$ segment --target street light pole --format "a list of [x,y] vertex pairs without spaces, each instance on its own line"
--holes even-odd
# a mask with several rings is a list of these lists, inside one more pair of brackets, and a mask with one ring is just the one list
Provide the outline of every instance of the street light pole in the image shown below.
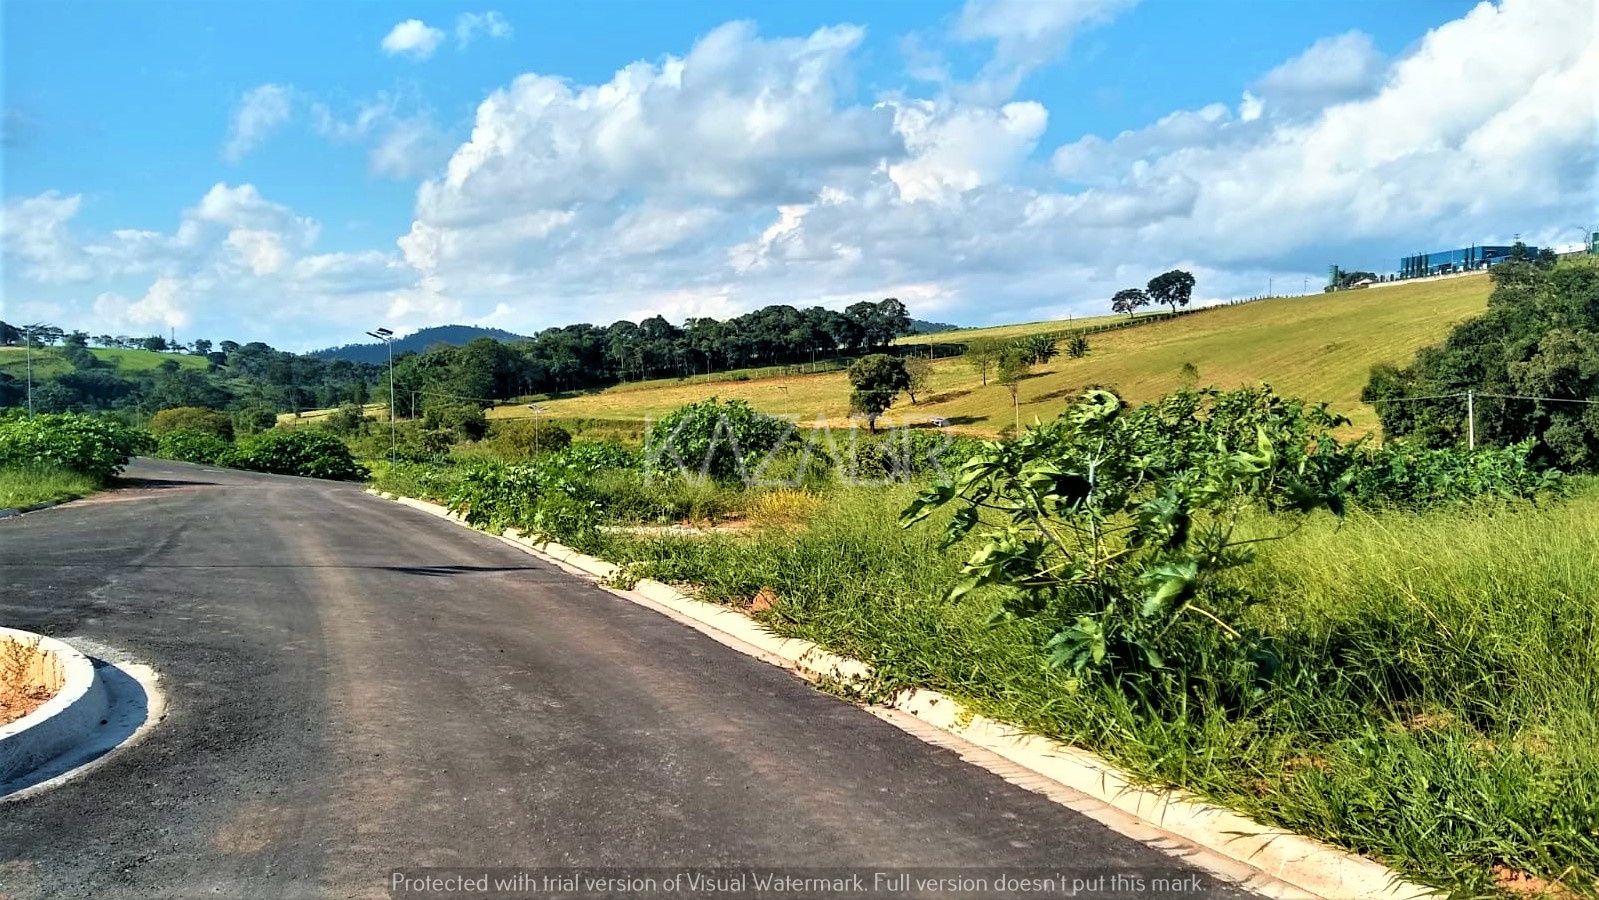
[[390,397],[389,409],[391,444],[391,466],[397,462],[397,443],[395,418],[396,414],[396,395],[394,377],[392,343],[393,345],[393,331],[381,327],[366,333],[385,343],[388,353],[388,358]]

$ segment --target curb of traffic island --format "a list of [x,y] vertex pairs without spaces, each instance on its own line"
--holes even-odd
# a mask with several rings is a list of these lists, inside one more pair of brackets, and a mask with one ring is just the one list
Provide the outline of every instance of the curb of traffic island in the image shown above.
[[[1270,827],[1181,791],[1137,786],[1132,776],[1096,754],[1022,730],[971,711],[954,698],[930,689],[900,691],[888,704],[867,704],[868,711],[922,740],[954,751],[967,761],[1222,878],[1265,896],[1287,898],[1416,900],[1441,896],[1440,891],[1409,881],[1382,864],[1298,834]],[[696,599],[671,585],[641,578],[628,590],[609,585],[619,566],[553,542],[537,542],[508,530],[497,538],[597,584],[600,588],[677,620],[736,650],[791,671],[812,682],[862,684],[873,676],[870,665],[835,654],[807,640],[775,636],[740,611]],[[367,491],[469,528],[461,517],[436,504],[371,490]]]
[[59,640],[25,631],[0,627],[0,643],[31,645],[37,666],[49,672],[48,678],[56,687],[55,696],[27,715],[0,728],[0,784],[4,784],[49,762],[85,740],[102,723],[108,708],[107,693],[96,668],[86,656]]

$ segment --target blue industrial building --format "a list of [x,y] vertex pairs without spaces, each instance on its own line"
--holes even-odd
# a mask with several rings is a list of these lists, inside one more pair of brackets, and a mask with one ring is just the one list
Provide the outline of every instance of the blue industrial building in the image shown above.
[[[1510,259],[1514,248],[1510,246],[1473,246],[1466,248],[1406,256],[1401,259],[1399,270],[1399,278],[1411,278],[1474,270],[1488,267]],[[1524,248],[1528,258],[1536,257],[1540,248],[1528,246]]]

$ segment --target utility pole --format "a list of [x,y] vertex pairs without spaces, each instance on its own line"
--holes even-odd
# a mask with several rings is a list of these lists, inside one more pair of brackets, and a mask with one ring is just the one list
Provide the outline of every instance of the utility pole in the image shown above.
[[395,428],[396,412],[396,392],[394,380],[393,357],[392,349],[393,339],[393,331],[381,327],[366,333],[385,343],[388,351],[388,358],[390,397],[389,409],[391,444],[391,466],[397,462],[397,441]]
[[1274,277],[1269,276],[1268,281],[1268,288],[1267,297],[1273,296]]
[[27,366],[27,395],[28,415],[30,419],[34,416],[32,368],[31,345],[34,329],[38,326],[30,325],[23,328]]
[[1474,404],[1474,390],[1468,390],[1466,394],[1467,403],[1468,425],[1468,450],[1474,450],[1475,446],[1475,427]]

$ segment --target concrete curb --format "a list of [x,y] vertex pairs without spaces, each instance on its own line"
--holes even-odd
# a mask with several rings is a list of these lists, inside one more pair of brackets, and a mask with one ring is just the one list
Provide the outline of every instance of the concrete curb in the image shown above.
[[4,519],[22,515],[41,510],[52,508],[71,501],[50,501],[44,503],[36,504],[26,507],[0,509],[0,519]]
[[[930,743],[952,749],[968,761],[1106,825],[1257,893],[1278,898],[1415,900],[1443,896],[1437,890],[1407,880],[1384,865],[1298,834],[1267,826],[1183,792],[1135,786],[1132,776],[1096,754],[1021,730],[967,710],[958,700],[936,691],[917,689],[903,692],[886,705],[867,705],[871,713]],[[860,684],[871,678],[873,669],[861,661],[837,655],[807,640],[774,636],[748,616],[727,607],[701,601],[668,584],[641,578],[626,590],[605,583],[617,574],[619,566],[555,543],[539,543],[508,530],[497,538],[593,582],[610,592],[682,622],[729,647],[791,671],[813,682]],[[440,505],[368,489],[369,493],[472,528]]]
[[104,720],[108,706],[106,690],[93,663],[80,652],[59,640],[19,630],[0,627],[0,638],[36,643],[38,649],[51,655],[64,672],[64,682],[54,697],[30,714],[0,728],[0,785],[38,768],[87,739]]

